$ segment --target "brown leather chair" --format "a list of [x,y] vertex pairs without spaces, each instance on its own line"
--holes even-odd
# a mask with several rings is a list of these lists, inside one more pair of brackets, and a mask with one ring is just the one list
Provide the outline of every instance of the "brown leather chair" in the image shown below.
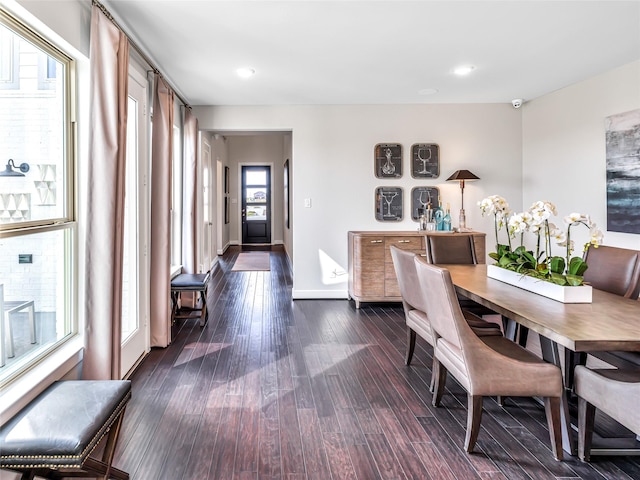
[[[407,349],[405,363],[409,366],[415,349],[416,333],[433,346],[433,339],[427,313],[428,306],[425,302],[425,298],[419,284],[414,260],[417,254],[391,245],[390,250],[403,302],[407,327]],[[465,317],[476,334],[480,336],[502,335],[500,328],[495,324],[487,322],[468,312],[464,312]]]
[[465,448],[467,452],[473,451],[480,428],[483,396],[543,396],[553,452],[556,459],[562,459],[560,400],[563,391],[562,376],[559,367],[541,360],[530,352],[502,336],[491,336],[479,337],[472,332],[462,314],[449,271],[444,268],[428,264],[417,256],[415,260],[419,282],[429,305],[429,318],[435,343],[434,352],[435,389],[433,397],[433,405],[438,406],[443,395],[447,372],[451,374],[467,392],[468,408]]
[[426,258],[428,263],[435,264],[477,264],[478,262],[476,257],[473,236],[469,235],[461,235],[451,234],[449,235],[429,235],[425,237],[426,251]]
[[[638,299],[640,292],[640,251],[618,247],[604,246],[594,247],[590,245],[583,257],[589,266],[584,275],[584,281],[594,288],[612,293],[627,298]],[[640,367],[640,354],[636,352],[614,352],[597,352],[593,355],[619,368],[627,368],[634,365]],[[573,352],[565,349],[565,368],[566,385],[570,387],[574,384],[573,375],[575,365],[586,365],[587,354]],[[637,325],[640,329],[640,318]]]
[[[475,251],[474,239],[472,235],[461,235],[451,234],[449,235],[431,235],[425,237],[426,253],[426,259],[427,263],[444,265],[449,264],[463,264],[474,265],[478,263]],[[496,313],[485,307],[463,296],[457,295],[462,308],[473,313],[478,316],[496,314]]]
[[575,390],[578,396],[578,450],[579,458],[583,461],[589,461],[590,457],[596,408],[608,415],[634,432],[640,435],[640,410],[638,410],[638,402],[640,398],[640,370],[629,370],[611,369],[591,370],[583,366],[577,366],[575,372]]
[[638,299],[640,292],[640,251],[616,247],[607,246],[591,247],[584,253],[584,261],[589,265],[584,274],[584,281],[594,288],[616,294],[627,298]]

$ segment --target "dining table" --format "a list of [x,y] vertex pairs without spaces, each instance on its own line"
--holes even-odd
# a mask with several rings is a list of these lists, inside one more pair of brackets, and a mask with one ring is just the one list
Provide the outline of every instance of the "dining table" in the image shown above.
[[[562,368],[559,351],[559,345],[574,352],[630,351],[640,352],[640,301],[629,299],[602,290],[592,289],[592,303],[563,303],[487,276],[487,264],[472,265],[439,265],[449,270],[455,288],[458,293],[494,311],[506,319],[539,334],[543,359]],[[563,449],[572,455],[576,454],[576,445],[570,421],[568,398],[566,389],[561,400],[563,421]],[[606,453],[631,453],[628,448],[619,448]]]

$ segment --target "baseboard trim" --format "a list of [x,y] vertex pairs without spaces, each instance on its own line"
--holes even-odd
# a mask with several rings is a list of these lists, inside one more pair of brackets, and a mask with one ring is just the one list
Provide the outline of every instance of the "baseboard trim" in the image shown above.
[[348,294],[347,290],[308,290],[292,289],[292,299],[296,300],[297,299],[348,299]]

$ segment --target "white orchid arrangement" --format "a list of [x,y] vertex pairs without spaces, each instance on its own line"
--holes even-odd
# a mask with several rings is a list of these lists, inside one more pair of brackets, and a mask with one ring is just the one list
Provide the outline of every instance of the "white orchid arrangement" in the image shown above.
[[[571,226],[583,225],[589,228],[590,238],[584,247],[584,251],[591,245],[597,248],[602,242],[603,234],[589,216],[578,213],[572,213],[564,218],[565,230],[558,227],[549,220],[557,214],[556,206],[550,202],[536,201],[527,211],[512,214],[505,199],[497,195],[493,195],[482,200],[479,204],[482,214],[493,214],[496,238],[496,252],[489,254],[500,266],[562,285],[582,285],[583,275],[588,267],[581,257],[571,257],[574,250],[574,243],[571,239]],[[536,235],[536,252],[528,251],[524,245],[524,235],[527,231]],[[551,240],[565,249],[565,256],[551,256]],[[498,238],[499,230],[506,225],[508,244],[500,244]],[[511,239],[520,236],[520,246],[512,250]]]

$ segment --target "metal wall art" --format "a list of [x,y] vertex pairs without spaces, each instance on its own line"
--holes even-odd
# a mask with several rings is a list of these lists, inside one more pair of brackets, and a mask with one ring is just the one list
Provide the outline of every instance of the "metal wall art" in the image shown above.
[[429,143],[418,143],[411,146],[411,176],[414,178],[437,178],[439,175],[439,147],[437,144]]
[[375,198],[376,212],[375,214],[376,220],[383,221],[401,221],[403,218],[403,189],[400,187],[378,187],[375,191]]
[[374,150],[375,170],[375,174],[377,178],[400,178],[402,175],[402,145],[395,143],[381,143],[376,145]]
[[419,221],[420,217],[420,210],[424,209],[426,211],[429,205],[434,212],[438,205],[439,199],[439,189],[436,187],[414,187],[411,192],[411,212],[412,220]]

